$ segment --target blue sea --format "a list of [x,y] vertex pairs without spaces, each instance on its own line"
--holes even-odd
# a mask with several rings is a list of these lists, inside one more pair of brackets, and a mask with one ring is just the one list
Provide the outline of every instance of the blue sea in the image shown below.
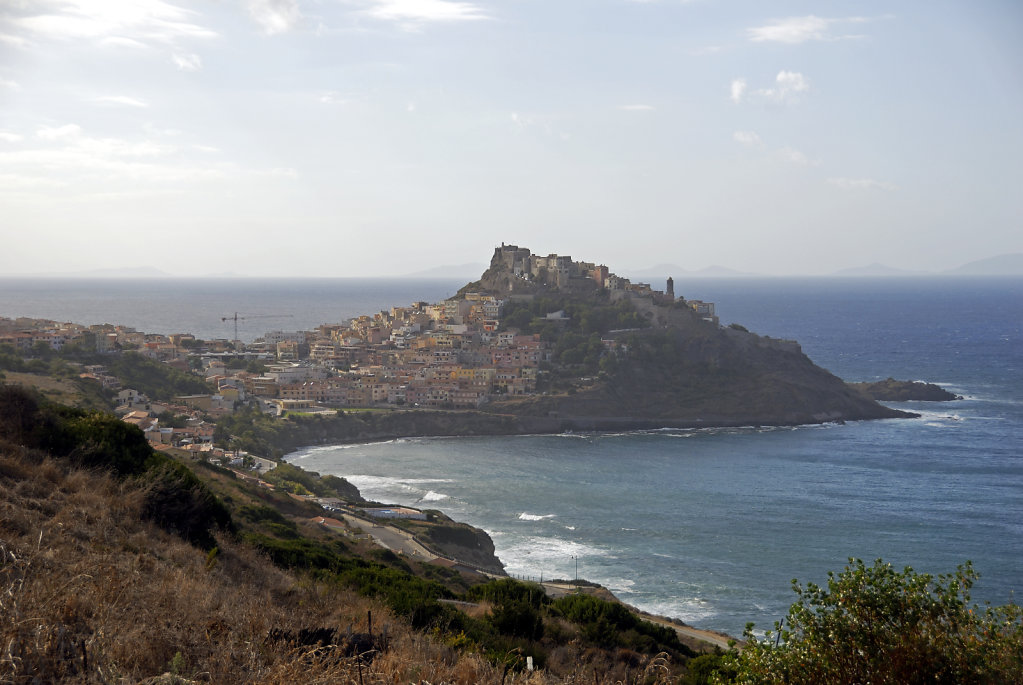
[[[883,560],[933,574],[950,572],[969,559],[982,576],[972,590],[975,601],[1001,604],[1018,600],[1023,587],[1023,279],[902,279],[730,279],[676,280],[675,293],[716,303],[723,325],[735,321],[760,334],[797,339],[810,359],[847,380],[912,379],[938,383],[965,398],[951,403],[892,403],[921,414],[921,418],[790,428],[748,428],[456,439],[416,438],[374,444],[310,448],[289,456],[305,469],[345,476],[372,499],[438,509],[489,531],[509,573],[532,578],[584,578],[605,584],[629,604],[738,636],[749,620],[763,630],[783,616],[792,600],[791,579],[826,583],[828,570],[840,570],[850,557]],[[234,281],[36,281],[0,279],[0,316],[34,316],[90,323],[111,321],[154,332],[192,331],[203,337],[233,337],[229,315],[292,316],[238,321],[241,338],[250,340],[266,330],[307,328],[417,300],[437,300],[453,293],[462,283],[435,281],[333,280]]]

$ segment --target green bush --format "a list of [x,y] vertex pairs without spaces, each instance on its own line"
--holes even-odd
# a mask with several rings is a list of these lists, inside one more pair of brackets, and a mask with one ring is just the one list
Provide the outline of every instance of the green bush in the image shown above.
[[676,632],[670,627],[657,625],[639,618],[622,604],[583,594],[574,594],[555,600],[551,608],[566,619],[579,625],[583,636],[590,642],[605,647],[621,647],[648,654],[653,654],[663,651],[676,655],[693,656],[693,651],[680,642]]
[[750,623],[745,633],[747,643],[741,653],[731,655],[735,683],[957,683],[1023,683],[1023,613],[1018,605],[980,608],[970,604],[970,589],[977,576],[969,562],[952,574],[934,576],[917,573],[907,567],[901,573],[879,559],[871,566],[852,558],[840,574],[829,573],[826,587],[792,581],[798,599],[790,608],[787,617],[761,639],[754,634]]
[[139,478],[145,490],[142,515],[168,531],[176,534],[203,549],[211,550],[216,544],[211,531],[215,528],[233,532],[234,526],[230,513],[202,481],[184,465],[165,458],[162,463],[156,465]]

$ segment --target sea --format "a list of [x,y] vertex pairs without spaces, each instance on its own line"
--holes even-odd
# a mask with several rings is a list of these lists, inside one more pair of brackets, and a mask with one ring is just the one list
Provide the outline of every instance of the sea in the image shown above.
[[[722,324],[738,323],[759,334],[798,340],[811,360],[848,381],[901,379],[934,382],[963,397],[947,403],[900,402],[890,405],[919,413],[921,418],[777,428],[763,426],[479,438],[410,438],[378,443],[309,447],[287,457],[307,470],[347,477],[371,500],[435,509],[488,531],[509,574],[528,579],[584,579],[604,584],[630,605],[739,637],[748,621],[762,631],[784,616],[793,600],[792,580],[821,584],[855,558],[938,575],[971,561],[980,576],[971,593],[977,604],[1019,602],[1023,586],[1023,278],[921,278],[879,279],[675,279],[675,293],[715,303]],[[233,338],[236,312],[239,338],[249,341],[269,330],[300,330],[418,301],[436,301],[453,294],[463,283],[441,280],[327,279],[93,280],[0,278],[0,316],[24,316],[89,323],[116,322],[150,333],[192,332],[202,338]]]

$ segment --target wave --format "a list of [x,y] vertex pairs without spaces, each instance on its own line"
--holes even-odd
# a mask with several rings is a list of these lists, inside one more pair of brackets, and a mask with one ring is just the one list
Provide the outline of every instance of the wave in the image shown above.
[[557,515],[551,514],[541,515],[533,514],[526,512],[521,512],[518,517],[519,520],[534,521],[538,521],[553,518]]
[[606,558],[607,549],[559,537],[497,535],[491,534],[497,544],[497,555],[508,569],[533,575],[538,564],[543,564],[546,571],[552,575],[574,574],[574,563],[577,558],[580,562],[580,574],[583,575],[583,562],[589,558]]
[[696,597],[674,597],[665,600],[649,602],[641,601],[629,601],[639,608],[653,614],[681,620],[690,625],[700,625],[708,619],[715,617],[719,614],[719,610],[710,602],[702,598]]
[[442,500],[449,499],[449,495],[436,492],[430,489],[426,494],[422,496],[421,501],[438,501]]

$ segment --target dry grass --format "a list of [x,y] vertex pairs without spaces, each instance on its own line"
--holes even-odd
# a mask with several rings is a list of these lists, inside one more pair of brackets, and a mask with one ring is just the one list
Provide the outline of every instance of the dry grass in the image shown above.
[[[168,672],[188,680],[219,683],[527,683],[556,682],[547,672],[507,672],[474,654],[459,652],[393,618],[382,605],[345,590],[286,574],[244,545],[221,539],[218,554],[211,556],[140,520],[142,492],[105,474],[72,469],[61,463],[13,447],[0,454],[0,683],[60,682],[109,683],[167,682],[173,679],[153,680]],[[271,633],[297,635],[304,629],[331,628],[341,634],[364,631],[369,610],[377,633],[386,625],[389,639],[384,650],[360,660],[341,644],[305,646],[270,638]],[[609,682],[584,669],[566,682]]]

